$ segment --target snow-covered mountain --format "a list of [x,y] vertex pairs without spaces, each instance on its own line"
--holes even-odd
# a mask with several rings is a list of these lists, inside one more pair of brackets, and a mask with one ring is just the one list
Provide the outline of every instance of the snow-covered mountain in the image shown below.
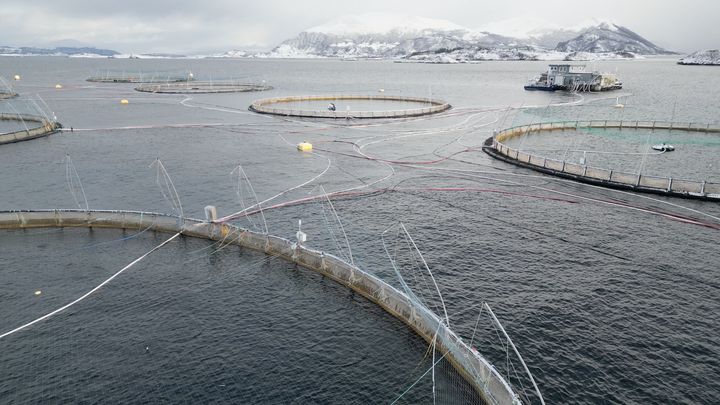
[[27,47],[20,47],[0,46],[0,55],[25,56],[37,56],[41,55],[48,56],[63,56],[86,57],[109,57],[119,55],[119,53],[113,50],[90,47],[56,47],[51,49],[47,48]]
[[610,22],[603,22],[597,25],[589,27],[583,30],[577,37],[557,44],[556,50],[566,52],[589,52],[593,53],[616,52],[628,52],[645,55],[669,54],[670,52],[654,44],[627,28]]
[[571,27],[560,27],[536,21],[531,23],[519,21],[494,24],[478,29],[470,29],[445,20],[393,14],[364,14],[343,17],[331,22],[305,30],[293,38],[286,40],[268,53],[257,55],[263,57],[297,58],[302,57],[377,58],[404,59],[439,62],[485,60],[553,60],[571,58],[592,53],[600,57],[632,57],[636,54],[651,54],[668,53],[630,30],[607,21],[594,21]]
[[715,49],[713,50],[706,50],[698,51],[682,58],[678,62],[678,64],[685,65],[720,65],[720,50]]
[[346,34],[325,33],[313,31],[304,31],[294,38],[287,40],[271,51],[268,56],[279,57],[353,57],[376,58],[399,58],[409,56],[419,52],[429,52],[444,51],[477,47],[509,47],[515,45],[515,40],[493,34],[474,32],[464,29],[443,30],[435,29],[425,29],[420,32],[412,32],[396,30],[385,33],[368,33]]
[[514,18],[498,21],[484,25],[478,30],[496,33],[505,36],[515,38],[522,42],[548,49],[554,49],[557,45],[560,42],[569,40],[581,34],[587,28],[600,24],[603,20],[588,20],[579,24],[572,26],[563,27],[545,20],[533,17],[514,17]]
[[254,54],[250,52],[242,50],[235,49],[222,53],[218,53],[206,56],[212,58],[243,58],[252,57]]
[[430,52],[482,46],[487,47],[511,46],[515,43],[514,39],[490,33],[471,30],[448,21],[444,20],[394,14],[376,14],[372,13],[342,17],[335,21],[308,29],[294,37],[285,41],[271,51],[267,56],[278,57],[354,57],[377,58],[400,58],[419,52]]

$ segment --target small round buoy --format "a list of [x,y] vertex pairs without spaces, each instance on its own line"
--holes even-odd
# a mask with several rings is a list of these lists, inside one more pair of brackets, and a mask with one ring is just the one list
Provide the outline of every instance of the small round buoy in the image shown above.
[[124,104],[129,104],[129,101],[127,99],[123,99],[119,101],[121,102],[119,103]]
[[14,75],[14,80],[18,81],[22,79],[21,78],[20,75],[16,75],[18,74]]
[[382,93],[386,90],[384,88],[380,88],[378,91],[381,93]]
[[307,142],[302,142],[297,145],[297,149],[300,151],[306,152],[308,151],[312,151],[312,144]]
[[60,84],[56,84],[55,87],[57,89],[62,89],[63,86]]
[[624,108],[624,105],[619,103],[615,105],[614,104],[614,108]]
[[37,290],[34,292],[34,296],[35,294],[36,296],[41,295],[42,291],[41,290]]

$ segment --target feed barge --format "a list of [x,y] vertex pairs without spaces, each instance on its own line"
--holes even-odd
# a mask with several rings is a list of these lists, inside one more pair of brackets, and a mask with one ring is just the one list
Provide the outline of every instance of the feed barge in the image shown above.
[[538,91],[554,91],[559,90],[568,91],[595,92],[622,89],[622,83],[615,74],[603,73],[596,71],[586,71],[586,65],[560,64],[550,64],[547,71],[529,81],[524,87],[525,90]]

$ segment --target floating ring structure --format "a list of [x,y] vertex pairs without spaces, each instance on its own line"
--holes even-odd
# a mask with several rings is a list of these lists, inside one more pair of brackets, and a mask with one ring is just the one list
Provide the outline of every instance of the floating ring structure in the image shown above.
[[[19,142],[46,136],[56,132],[62,127],[60,123],[38,116],[23,114],[16,114],[0,113],[0,121],[16,121],[22,123],[25,129],[23,130],[5,133],[0,133],[0,145],[5,144]],[[38,125],[28,126],[29,123]]]
[[87,78],[86,81],[90,82],[107,83],[171,83],[192,81],[192,77],[188,74],[155,72],[157,73],[131,72],[118,71],[120,72],[106,71],[108,72],[101,72]]
[[[313,95],[311,96],[291,96],[262,99],[254,101],[249,108],[249,110],[259,113],[295,117],[314,118],[401,118],[423,116],[437,113],[448,110],[452,107],[449,103],[439,100],[417,97],[409,97],[385,95],[380,96],[376,95]],[[314,101],[337,101],[339,100],[395,101],[429,104],[431,107],[396,110],[366,111],[340,111],[318,110],[306,110],[275,108],[279,105],[284,103]]]
[[214,93],[225,93],[248,92],[264,91],[272,89],[272,86],[253,84],[248,84],[229,82],[193,81],[187,82],[159,83],[144,83],[134,89],[137,91],[144,92],[170,94],[191,94]]
[[456,369],[474,388],[489,405],[522,405],[519,397],[498,371],[482,356],[469,346],[444,323],[441,318],[425,307],[416,303],[405,294],[381,279],[335,256],[294,243],[287,239],[255,232],[224,223],[216,223],[149,212],[129,211],[39,210],[35,211],[0,211],[0,229],[54,228],[71,227],[130,229],[137,230],[148,229],[159,232],[180,233],[186,236],[201,238],[233,244],[281,258],[321,274],[353,290],[381,307],[390,314],[405,323],[429,343],[435,340],[438,348]]
[[621,172],[606,168],[601,168],[534,155],[507,146],[503,143],[508,139],[532,133],[598,128],[661,130],[713,133],[720,133],[720,128],[712,127],[708,124],[678,123],[650,121],[610,121],[595,120],[591,121],[573,121],[540,123],[513,127],[502,130],[484,142],[483,151],[495,158],[523,167],[544,173],[585,183],[619,189],[720,202],[720,183],[707,182],[668,177],[649,176],[636,173]]

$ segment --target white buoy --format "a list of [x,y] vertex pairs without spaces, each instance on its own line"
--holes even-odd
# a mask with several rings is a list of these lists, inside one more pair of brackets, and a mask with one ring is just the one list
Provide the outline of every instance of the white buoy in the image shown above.
[[22,79],[21,78],[20,75],[16,75],[18,74],[14,75],[14,80],[18,81]]
[[34,295],[38,296],[42,294],[42,291],[40,290],[36,290],[34,293]]
[[302,243],[306,242],[307,238],[307,235],[303,232],[301,230],[301,220],[298,220],[298,230],[296,234],[297,241],[297,245],[301,245]]
[[56,84],[55,87],[57,89],[61,89],[64,87],[60,84]]
[[217,211],[215,206],[209,205],[207,207],[206,205],[204,209],[205,213],[205,218],[207,223],[214,222],[217,218]]

